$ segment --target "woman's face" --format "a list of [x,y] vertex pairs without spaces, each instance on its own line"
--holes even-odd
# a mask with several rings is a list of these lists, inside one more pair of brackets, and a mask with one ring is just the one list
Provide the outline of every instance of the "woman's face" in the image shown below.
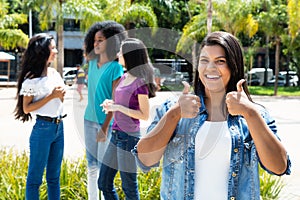
[[212,45],[214,46],[204,46],[202,50],[201,50],[198,68],[199,76],[200,81],[205,85],[205,91],[208,92],[212,93],[225,92],[229,81],[231,76],[231,73],[229,69],[225,55],[225,51],[224,50],[221,46],[217,45]]
[[54,40],[52,39],[49,46],[50,50],[50,54],[48,59],[48,63],[53,62],[56,58],[58,51],[56,47],[56,44]]
[[103,31],[99,31],[95,34],[94,39],[94,46],[95,54],[100,54],[105,53],[106,47],[106,39],[102,32]]

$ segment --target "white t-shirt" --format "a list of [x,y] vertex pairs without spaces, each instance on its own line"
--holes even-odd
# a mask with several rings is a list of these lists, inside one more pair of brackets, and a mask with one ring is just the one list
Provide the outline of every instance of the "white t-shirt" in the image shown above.
[[[58,86],[65,87],[63,80],[60,75],[54,68],[48,67],[47,76],[38,78],[28,79],[24,80],[20,91],[20,95],[29,96],[34,96],[33,101],[34,102],[44,98],[46,96],[52,93],[53,89]],[[63,104],[59,98],[54,98],[45,104],[45,105],[38,109],[33,111],[32,114],[36,114],[44,116],[55,117],[62,115],[63,111]]]
[[195,143],[195,177],[194,200],[227,200],[228,194],[228,185],[229,173],[231,150],[231,138],[228,127],[227,122],[228,121],[218,122],[205,121],[198,131],[196,136]]

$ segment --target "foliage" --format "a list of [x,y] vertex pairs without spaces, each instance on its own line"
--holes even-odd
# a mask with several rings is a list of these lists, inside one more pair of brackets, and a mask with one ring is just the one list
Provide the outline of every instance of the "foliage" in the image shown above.
[[[138,177],[138,187],[140,194],[140,199],[160,199],[160,194],[161,174],[161,168],[154,168],[149,171],[150,172],[144,173],[140,171],[139,170]],[[114,181],[117,193],[118,193],[119,197],[119,199],[125,199],[125,195],[123,191],[121,186],[122,184],[121,180],[120,173],[117,173],[117,174]]]
[[[84,32],[88,30],[88,29],[94,22],[99,21],[103,21],[105,18],[103,12],[98,12],[103,9],[106,5],[105,3],[101,1],[81,0],[71,0],[73,1],[68,1],[65,3],[63,5],[64,14],[67,16],[71,17],[75,17],[75,19],[79,21],[80,20],[80,29]],[[81,20],[79,19],[82,19],[83,18],[87,20]]]
[[299,35],[300,29],[300,20],[299,22],[300,16],[300,1],[296,0],[289,0],[288,3],[287,7],[287,11],[289,18],[288,22],[289,30],[289,34],[293,40]]
[[[12,149],[0,149],[0,166],[1,170],[0,181],[0,200],[12,199],[17,200],[21,200],[25,199],[25,188],[28,164],[29,160],[28,156],[26,152],[17,152]],[[84,159],[80,159],[72,161],[68,160],[64,160],[62,164],[60,181],[61,183],[61,199],[86,199],[87,195],[86,186],[86,164]],[[41,186],[40,190],[40,194],[41,200],[47,200],[47,190],[45,180],[44,180]]]
[[14,7],[14,2],[9,2],[6,0],[0,0],[0,46],[4,48],[5,49],[14,49],[18,47],[22,47],[24,48],[26,47],[29,40],[27,35],[20,29],[19,30],[19,25],[27,23],[27,15],[20,13],[14,13],[13,9],[10,9],[10,7]]
[[[29,160],[26,152],[18,152],[12,149],[2,148],[0,151],[0,166],[1,170],[0,181],[0,200],[12,199],[17,200],[25,199],[25,186],[27,173],[27,169]],[[60,181],[61,185],[61,200],[74,199],[87,199],[87,193],[86,158],[79,158],[70,160],[64,159],[62,164]],[[161,168],[153,168],[147,173],[138,172],[138,178],[140,197],[142,199],[159,199],[161,179]],[[260,182],[261,198],[265,200],[273,199],[277,199],[284,185],[283,180],[279,177],[270,175],[265,171],[259,168]],[[115,186],[120,199],[126,199],[121,188],[121,180],[120,175],[118,172],[115,178]],[[40,194],[41,200],[47,200],[47,190],[45,181],[43,181],[40,190]]]
[[8,149],[0,149],[0,167],[1,171],[0,180],[0,200],[12,199],[17,200],[25,199],[25,192],[24,194],[25,187],[27,170],[28,162],[28,158],[26,154],[27,153],[15,154],[15,153],[12,149],[6,150]]
[[254,17],[252,13],[252,7],[256,7],[258,2],[256,1],[233,0],[228,0],[225,2],[214,3],[215,10],[215,14],[217,22],[218,23],[220,24],[220,28],[221,28],[230,33],[236,36],[238,36],[238,34],[243,32],[243,33],[247,34],[250,38],[254,36],[258,30],[258,23],[256,19]]
[[260,191],[261,199],[264,200],[275,200],[279,198],[279,195],[284,186],[284,184],[281,178],[281,177],[274,176],[268,173],[260,167],[259,169],[260,183]]
[[[28,164],[29,160],[27,152],[18,152],[12,149],[0,148],[0,167],[1,171],[0,178],[0,200],[14,199],[15,200],[21,200],[25,199],[25,188]],[[87,199],[87,179],[86,158],[79,158],[70,160],[64,158],[61,168],[60,185],[61,183],[61,200],[74,199]],[[138,174],[139,190],[141,199],[159,199],[160,178],[161,168],[155,168],[147,173],[142,173],[140,170]],[[121,188],[121,181],[119,173],[118,173],[115,179],[115,183],[116,189],[119,195],[120,199],[126,199]],[[47,200],[47,189],[45,179],[40,188],[40,196],[41,200]]]

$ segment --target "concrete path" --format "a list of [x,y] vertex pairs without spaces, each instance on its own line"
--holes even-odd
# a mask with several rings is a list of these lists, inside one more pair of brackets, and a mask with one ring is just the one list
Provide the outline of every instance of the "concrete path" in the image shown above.
[[[300,131],[300,98],[276,97],[268,97],[254,96],[253,100],[263,105],[270,110],[271,115],[276,119],[280,136],[290,155],[292,162],[292,174],[289,176],[284,176],[283,178],[286,185],[281,194],[280,200],[300,200]],[[28,142],[31,129],[34,121],[24,123],[14,120],[13,112],[15,107],[16,102],[15,98],[16,92],[16,88],[0,88],[0,147],[14,148],[17,151],[28,151]],[[87,91],[85,87],[84,94],[85,98],[82,102],[78,102],[79,97],[74,86],[68,88],[65,100],[65,112],[69,115],[64,119],[65,129],[65,157],[69,159],[74,159],[84,156],[83,123],[83,117],[86,104],[86,97]],[[142,131],[145,131],[150,122],[155,112],[155,108],[168,98],[179,94],[175,92],[158,92],[157,97],[150,99],[151,109],[151,119],[141,123]]]

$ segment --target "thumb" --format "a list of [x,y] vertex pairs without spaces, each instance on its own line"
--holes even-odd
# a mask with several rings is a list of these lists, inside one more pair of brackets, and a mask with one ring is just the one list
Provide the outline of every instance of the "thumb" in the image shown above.
[[243,86],[242,86],[245,81],[245,79],[242,79],[238,81],[236,87],[237,87],[237,91],[240,92],[244,91],[243,90]]
[[188,82],[184,81],[182,81],[182,83],[184,86],[184,88],[182,92],[184,94],[188,94],[190,90],[190,86]]

